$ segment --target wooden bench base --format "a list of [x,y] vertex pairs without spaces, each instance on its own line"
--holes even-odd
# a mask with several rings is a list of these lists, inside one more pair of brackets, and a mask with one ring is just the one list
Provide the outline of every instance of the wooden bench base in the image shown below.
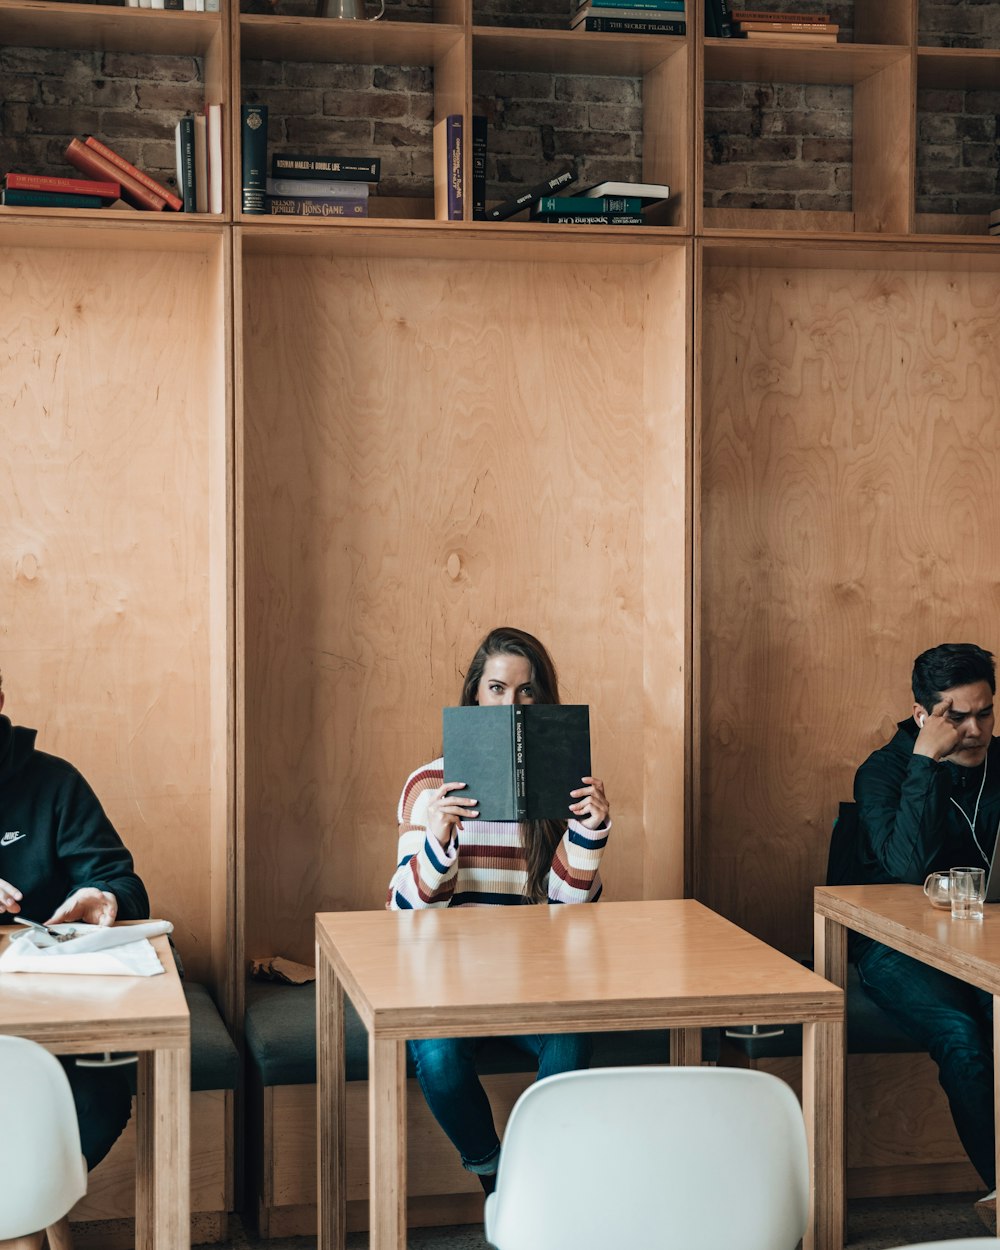
[[[233,1093],[225,1089],[191,1093],[191,1203],[192,1245],[222,1240],[227,1232],[229,1212],[233,1209]],[[131,1120],[111,1151],[88,1178],[88,1194],[70,1211],[75,1250],[126,1250],[134,1245],[135,1155],[135,1107]]]
[[[848,1056],[847,1187],[848,1197],[876,1197],[975,1191],[983,1187],[959,1143],[933,1061],[921,1054],[873,1054]],[[255,1206],[258,1235],[265,1238],[315,1234],[316,1120],[316,1086],[273,1086],[257,1091],[255,1113],[249,1116],[251,1155],[256,1161]],[[483,1197],[476,1178],[461,1168],[454,1150],[429,1113],[416,1081],[408,1081],[408,1223],[414,1227],[478,1222],[482,1217]],[[359,1230],[368,1228],[367,1082],[350,1082],[347,1087],[348,1177],[348,1229]],[[532,1079],[527,1073],[484,1078],[501,1134],[512,1104]],[[742,1058],[733,1066],[752,1066],[779,1076],[801,1092],[801,1061],[798,1057],[748,1061]]]
[[[266,1238],[316,1234],[316,1085],[268,1086],[250,1096],[248,1110],[249,1141],[248,1156],[255,1177],[251,1190],[258,1235]],[[483,1192],[477,1179],[461,1167],[457,1154],[429,1112],[416,1080],[407,1082],[408,1220],[412,1227],[478,1222],[482,1220]],[[348,1230],[368,1229],[368,1083],[356,1080],[347,1084],[347,1138]],[[483,1082],[493,1106],[498,1132],[502,1131],[515,1100],[534,1078],[530,1073],[484,1077]]]
[[[890,1054],[851,1054],[847,1062],[847,1194],[849,1198],[901,1196],[976,1191],[984,1187],[958,1139],[945,1095],[938,1082],[936,1065],[926,1054],[894,1053]],[[749,1066],[779,1076],[801,1094],[801,1061],[798,1057],[748,1060],[742,1058],[732,1066]],[[730,1056],[724,1055],[722,1062],[730,1062]]]

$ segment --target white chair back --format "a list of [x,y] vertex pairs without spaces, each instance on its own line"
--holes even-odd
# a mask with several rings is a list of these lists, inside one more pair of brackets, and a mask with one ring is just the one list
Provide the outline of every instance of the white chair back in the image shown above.
[[899,1247],[898,1250],[991,1250],[996,1250],[1000,1244],[996,1237],[978,1237],[926,1242]]
[[75,1105],[67,1076],[57,1059],[37,1043],[18,1037],[0,1036],[0,1105],[3,1109],[6,1141],[0,1173],[0,1240],[13,1240],[55,1225],[85,1193],[87,1186],[86,1165],[81,1150]]
[[536,1083],[525,1091],[514,1106],[504,1136],[496,1189],[486,1203],[486,1240],[498,1250],[633,1250],[718,1250],[726,1245],[743,1250],[794,1250],[806,1229],[809,1199],[808,1149],[801,1107],[788,1085],[771,1075],[751,1070],[715,1067],[623,1067],[565,1073]]

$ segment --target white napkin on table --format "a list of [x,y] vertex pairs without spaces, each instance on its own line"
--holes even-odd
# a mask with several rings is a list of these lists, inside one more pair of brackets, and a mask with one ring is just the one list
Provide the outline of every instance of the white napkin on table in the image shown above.
[[169,921],[151,921],[140,924],[109,927],[74,922],[49,926],[53,931],[74,934],[71,940],[57,942],[31,929],[13,936],[0,958],[0,972],[32,972],[72,974],[152,976],[165,971],[148,938],[172,932],[173,926]]

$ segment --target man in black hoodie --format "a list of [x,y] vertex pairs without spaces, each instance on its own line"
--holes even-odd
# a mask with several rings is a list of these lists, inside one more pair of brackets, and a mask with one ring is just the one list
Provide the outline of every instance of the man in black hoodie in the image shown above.
[[[860,882],[921,884],[929,873],[957,866],[988,866],[1000,823],[1000,739],[994,738],[995,665],[992,654],[973,644],[943,644],[918,655],[913,668],[913,714],[899,724],[894,738],[864,761],[854,779],[860,829]],[[988,1188],[995,1191],[992,1002],[991,995],[871,940],[861,939],[851,945],[865,992],[934,1058],[962,1144]]]
[[[42,923],[78,920],[99,924],[149,917],[149,906],[145,888],[133,869],[132,859],[88,784],[71,764],[35,749],[36,730],[13,726],[7,717],[0,715],[0,924],[9,924],[17,913]],[[131,1098],[128,1080],[121,1068],[82,1068],[69,1058],[63,1061],[73,1089],[80,1126],[82,1149],[92,1169],[108,1152],[129,1119]],[[0,712],[5,701],[0,675]]]

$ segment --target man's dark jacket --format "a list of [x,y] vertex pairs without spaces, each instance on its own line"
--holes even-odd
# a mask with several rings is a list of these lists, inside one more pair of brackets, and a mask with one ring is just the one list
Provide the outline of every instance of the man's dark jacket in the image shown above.
[[987,754],[986,775],[975,823],[978,848],[970,828],[983,775],[983,767],[965,768],[912,753],[918,730],[912,719],[900,722],[892,741],[872,754],[859,768],[854,782],[860,829],[858,883],[900,882],[922,884],[928,873],[957,866],[987,867],[1000,823],[1000,739],[992,738]]
[[[132,859],[87,782],[70,763],[34,749],[36,730],[12,726],[8,718],[0,715],[0,878],[22,892],[21,914],[43,923],[72,892],[85,885],[112,892],[118,900],[118,919],[144,919],[150,914],[146,890],[134,871]],[[10,923],[13,917],[2,914],[0,923]]]

